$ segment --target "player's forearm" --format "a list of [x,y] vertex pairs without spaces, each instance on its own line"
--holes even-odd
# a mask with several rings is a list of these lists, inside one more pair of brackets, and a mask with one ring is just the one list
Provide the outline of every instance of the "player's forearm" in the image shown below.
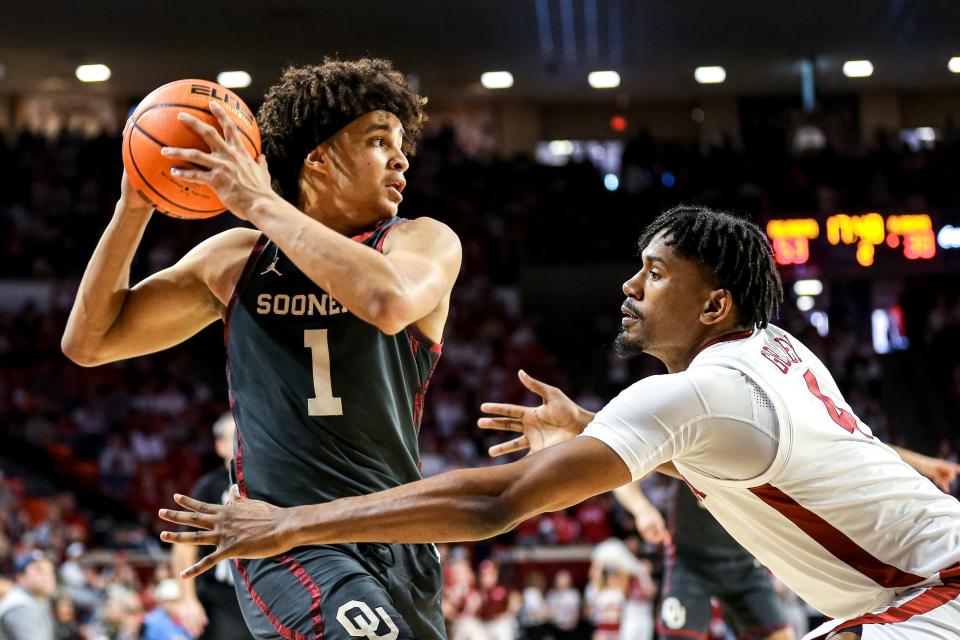
[[380,542],[403,543],[452,542],[485,539],[509,530],[524,520],[539,513],[563,509],[628,482],[631,473],[614,452],[599,440],[584,438],[557,444],[510,464],[446,473],[367,496],[343,499],[323,504],[294,507],[285,513],[280,526],[287,529],[280,535],[293,546],[350,542]]
[[136,211],[124,210],[122,203],[118,203],[114,215],[101,237],[84,273],[66,325],[61,345],[64,353],[72,360],[82,365],[95,364],[97,351],[122,311],[128,293],[131,262],[152,214],[150,210]]
[[328,503],[289,508],[289,538],[292,546],[354,542],[410,543],[451,542],[486,539],[509,529],[523,519],[505,503],[503,496],[506,486],[486,469],[460,471],[444,474],[368,496],[341,499]]
[[305,275],[358,317],[385,330],[404,328],[392,326],[390,312],[404,301],[403,281],[396,269],[384,255],[335,231],[315,220],[279,198],[270,198],[261,201],[248,212],[250,221],[276,243],[279,247]]
[[930,460],[929,457],[899,446],[891,445],[891,446],[900,456],[903,461],[922,473],[924,463]]
[[[198,548],[194,546],[183,544],[173,544],[171,550],[171,555],[170,559],[171,571],[174,576],[179,576],[181,571],[191,566],[197,561],[198,555]],[[187,598],[196,599],[195,581],[193,578],[185,579],[180,578],[180,584],[183,596]]]
[[619,487],[613,491],[615,497],[619,503],[635,517],[646,509],[650,509],[654,508],[645,497],[639,486],[639,482],[635,482]]

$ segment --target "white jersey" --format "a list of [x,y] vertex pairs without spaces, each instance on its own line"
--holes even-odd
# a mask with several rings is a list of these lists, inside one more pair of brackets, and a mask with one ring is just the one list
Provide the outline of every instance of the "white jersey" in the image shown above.
[[879,441],[845,403],[832,376],[813,353],[782,329],[772,326],[712,344],[699,353],[685,372],[648,378],[631,386],[605,407],[583,433],[601,440],[622,457],[636,480],[671,459],[690,487],[728,532],[793,591],[829,617],[848,618],[884,606],[914,586],[941,584],[941,570],[960,577],[960,502],[945,494],[904,462],[894,450]]

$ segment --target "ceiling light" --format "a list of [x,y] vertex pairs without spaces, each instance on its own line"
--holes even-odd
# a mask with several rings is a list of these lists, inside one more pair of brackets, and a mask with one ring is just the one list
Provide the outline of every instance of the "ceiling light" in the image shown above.
[[103,64],[88,64],[86,65],[81,65],[76,68],[75,75],[80,81],[88,83],[93,82],[102,82],[110,79],[111,75],[111,71],[109,67]]
[[815,304],[815,299],[810,296],[799,296],[796,301],[796,304],[799,310],[804,311],[809,311],[814,308]]
[[569,140],[554,140],[549,143],[548,148],[550,153],[557,156],[570,156],[574,151],[574,144]]
[[618,72],[613,70],[601,70],[588,73],[588,82],[591,87],[595,89],[604,89],[615,88],[620,85],[620,76]]
[[960,56],[955,56],[950,59],[948,63],[948,68],[951,72],[960,74]]
[[799,296],[815,296],[820,295],[823,291],[823,285],[821,281],[817,279],[802,279],[795,282],[793,288],[795,294]]
[[701,84],[719,84],[724,82],[726,78],[726,70],[721,66],[702,66],[696,68],[694,74],[696,81]]
[[481,83],[484,88],[489,89],[506,89],[512,87],[514,82],[512,74],[507,71],[489,71],[481,74]]
[[937,241],[940,247],[946,249],[951,249],[960,248],[960,227],[954,227],[951,225],[946,225],[941,229],[937,235]]
[[218,74],[217,78],[217,82],[223,86],[229,88],[245,88],[251,85],[252,79],[249,73],[241,70],[239,71],[225,71]]
[[860,78],[872,76],[874,69],[872,63],[868,60],[848,60],[843,65],[843,72],[846,77],[853,78]]

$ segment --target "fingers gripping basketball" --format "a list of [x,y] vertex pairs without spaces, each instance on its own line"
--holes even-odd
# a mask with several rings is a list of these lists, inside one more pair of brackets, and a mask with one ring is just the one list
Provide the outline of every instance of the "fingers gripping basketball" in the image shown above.
[[179,218],[208,218],[226,210],[213,191],[206,186],[189,183],[171,174],[172,167],[188,169],[204,168],[160,155],[163,147],[196,148],[206,152],[209,148],[202,138],[177,119],[179,113],[186,112],[219,130],[219,126],[208,105],[215,100],[222,106],[239,129],[244,147],[254,159],[260,155],[261,145],[260,132],[253,114],[236,94],[215,83],[204,80],[187,79],[169,83],[153,91],[139,105],[126,124],[123,135],[123,162],[132,186],[160,212]]

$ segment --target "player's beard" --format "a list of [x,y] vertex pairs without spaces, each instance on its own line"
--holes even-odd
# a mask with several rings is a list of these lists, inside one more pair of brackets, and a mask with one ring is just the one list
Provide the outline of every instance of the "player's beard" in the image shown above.
[[642,340],[638,337],[631,336],[628,327],[621,327],[616,337],[613,345],[615,354],[620,358],[627,359],[639,355],[645,352]]

